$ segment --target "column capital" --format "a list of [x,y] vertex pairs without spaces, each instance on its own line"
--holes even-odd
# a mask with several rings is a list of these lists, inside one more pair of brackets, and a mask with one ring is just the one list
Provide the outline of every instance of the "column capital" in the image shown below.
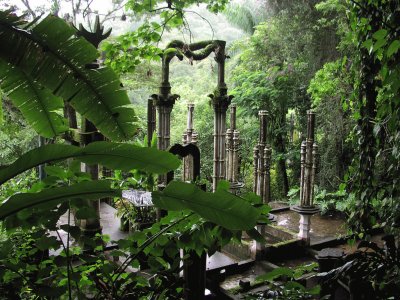
[[151,97],[154,101],[155,105],[159,107],[159,106],[170,107],[172,108],[178,98],[180,98],[180,95],[176,94],[169,94],[165,95],[161,94],[155,94],[151,95]]
[[220,95],[217,91],[212,94],[208,95],[211,99],[211,103],[213,106],[215,111],[219,111],[226,112],[230,104],[233,97],[232,95]]

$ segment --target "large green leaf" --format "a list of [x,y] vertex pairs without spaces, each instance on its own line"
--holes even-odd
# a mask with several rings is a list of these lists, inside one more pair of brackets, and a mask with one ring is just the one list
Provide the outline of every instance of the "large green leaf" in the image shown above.
[[32,81],[26,74],[0,58],[0,87],[13,103],[22,113],[25,118],[40,135],[49,138],[68,130],[67,122],[62,116],[63,101],[60,97],[56,97],[47,89],[37,83]]
[[214,193],[208,193],[203,191],[195,185],[181,182],[171,182],[162,192],[152,192],[152,201],[157,207],[168,210],[178,210],[189,209],[195,212],[204,218],[224,227],[231,230],[248,230],[254,227],[260,215],[260,211],[255,208],[247,201],[224,190],[219,189]]
[[165,151],[158,150],[153,148],[139,147],[131,144],[127,144],[107,142],[94,142],[83,148],[70,145],[52,144],[43,146],[32,150],[23,155],[12,164],[0,170],[0,184],[1,184],[17,175],[38,165],[53,161],[61,160],[73,157],[84,163],[93,164],[98,163],[112,169],[128,170],[135,169],[140,169],[152,173],[164,173],[176,169],[180,164],[180,160],[175,156]]
[[116,197],[121,196],[121,191],[110,188],[112,182],[105,180],[101,181],[89,181],[83,182],[69,186],[53,188],[44,190],[38,193],[25,193],[15,194],[4,202],[0,207],[0,220],[12,215],[22,210],[33,206],[50,202],[52,203],[66,201],[77,198],[81,198],[91,200],[107,197]]
[[[75,36],[76,31],[63,20],[54,16],[49,16],[38,23],[32,22],[27,29],[27,23],[7,12],[0,11],[0,58],[15,67],[33,82],[37,82],[45,87],[55,95],[70,103],[80,114],[94,123],[103,134],[113,140],[128,140],[136,133],[135,115],[126,92],[122,89],[122,85],[115,73],[110,68],[88,69],[86,66],[94,61],[98,56],[97,50],[86,40]],[[40,106],[36,105],[32,110],[41,110]]]

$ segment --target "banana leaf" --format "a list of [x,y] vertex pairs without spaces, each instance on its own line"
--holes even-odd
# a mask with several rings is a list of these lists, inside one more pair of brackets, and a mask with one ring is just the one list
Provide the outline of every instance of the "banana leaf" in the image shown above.
[[252,206],[249,202],[222,189],[217,190],[215,193],[208,193],[203,191],[195,185],[186,183],[172,181],[162,192],[152,192],[152,200],[155,206],[168,210],[181,210],[188,209],[194,211],[202,217],[214,223],[222,226],[230,230],[249,230],[253,228],[260,216],[261,211]]
[[89,200],[94,200],[106,197],[116,197],[121,196],[121,191],[110,188],[112,182],[105,180],[100,181],[86,181],[69,186],[46,189],[37,193],[22,193],[13,195],[0,206],[0,220],[12,215],[24,209],[38,205],[51,202],[52,203],[67,201],[72,199],[81,198]]
[[19,174],[36,166],[53,161],[61,160],[73,157],[82,162],[89,164],[99,163],[108,168],[124,170],[139,169],[152,173],[164,173],[176,169],[180,164],[180,160],[175,156],[168,152],[146,147],[140,147],[130,144],[106,142],[94,142],[83,148],[70,145],[54,144],[47,145],[31,150],[23,155],[10,165],[0,169],[0,185]]
[[[108,138],[119,141],[129,139],[136,133],[135,114],[126,92],[115,73],[108,67],[93,69],[85,67],[98,57],[98,51],[82,37],[76,37],[76,30],[60,18],[50,15],[42,20],[35,20],[30,23],[25,22],[22,18],[16,16],[9,11],[0,11],[0,57],[7,65],[2,64],[2,69],[12,69],[13,81],[22,82],[11,89],[3,88],[10,84],[9,72],[2,70],[3,78],[0,78],[0,86],[22,112],[29,122],[36,121],[35,128],[41,134],[49,136],[60,130],[57,126],[52,134],[50,129],[44,129],[47,124],[59,124],[58,116],[54,114],[43,114],[47,111],[54,112],[62,108],[58,97],[71,104],[81,115],[89,120]],[[45,96],[39,96],[39,101],[33,101],[32,96],[23,101],[22,95],[30,92],[26,90],[22,92],[16,91],[34,85],[43,87]],[[54,95],[54,100],[46,98],[50,95]],[[27,101],[34,103],[23,107]],[[43,106],[50,106],[50,109],[43,110]]]
[[54,96],[50,91],[32,80],[17,68],[0,59],[0,86],[5,94],[11,99],[13,103],[22,113],[26,120],[30,123],[34,130],[44,137],[50,138],[68,130],[67,121],[62,117],[63,100],[59,97]]

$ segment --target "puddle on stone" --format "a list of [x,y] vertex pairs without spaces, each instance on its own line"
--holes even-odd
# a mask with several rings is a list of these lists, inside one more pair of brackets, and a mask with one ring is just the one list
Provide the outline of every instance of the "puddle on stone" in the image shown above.
[[280,209],[285,208],[289,206],[289,204],[284,202],[269,202],[268,205],[273,209]]
[[[337,237],[340,235],[345,235],[346,233],[345,220],[337,216],[323,216],[319,214],[314,214],[311,219],[311,228],[310,233],[311,237],[311,241],[316,242],[322,240],[326,238]],[[300,215],[293,211],[287,211],[279,212],[274,214],[276,217],[277,222],[276,224],[283,227],[295,232],[298,232],[299,228],[299,223]]]

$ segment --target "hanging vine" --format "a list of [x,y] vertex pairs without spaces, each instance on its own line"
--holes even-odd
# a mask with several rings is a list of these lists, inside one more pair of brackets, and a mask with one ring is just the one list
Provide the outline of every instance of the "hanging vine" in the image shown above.
[[[398,178],[400,177],[399,158],[400,125],[399,121],[400,113],[400,85],[399,81],[400,73],[400,14],[399,1],[392,1],[376,0],[374,1],[350,1],[350,25],[355,34],[358,50],[358,57],[360,76],[356,86],[359,113],[357,135],[358,133],[359,155],[356,182],[358,200],[357,207],[351,215],[351,224],[354,229],[363,231],[372,227],[376,222],[376,217],[380,217],[392,230],[400,224],[399,219],[399,197]],[[373,201],[379,201],[383,207],[383,211],[373,211]]]

